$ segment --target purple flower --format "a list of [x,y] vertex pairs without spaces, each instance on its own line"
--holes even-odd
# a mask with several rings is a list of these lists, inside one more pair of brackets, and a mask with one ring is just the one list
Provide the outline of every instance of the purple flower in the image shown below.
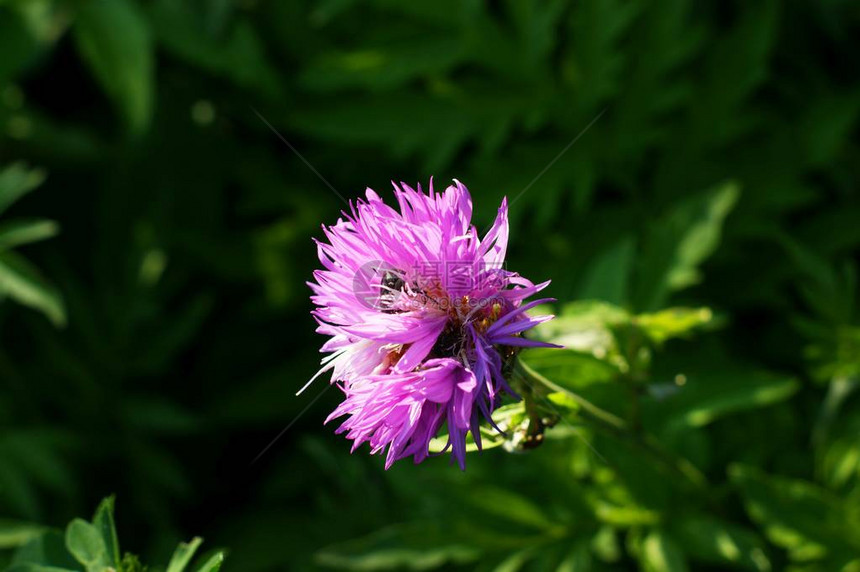
[[394,188],[400,212],[386,205],[372,189],[366,190],[366,200],[357,200],[334,226],[322,228],[328,242],[317,241],[319,257],[324,269],[316,271],[311,285],[318,332],[330,336],[320,351],[331,352],[314,378],[329,370],[346,397],[327,420],[347,416],[338,431],[353,440],[353,450],[368,441],[374,454],[387,448],[386,469],[397,459],[412,456],[417,464],[429,455],[429,443],[446,423],[449,436],[448,445],[461,468],[465,467],[466,435],[470,432],[480,448],[479,420],[490,420],[503,392],[520,399],[505,380],[521,347],[552,346],[522,337],[526,330],[554,316],[529,317],[525,311],[550,299],[522,302],[548,285],[549,281],[537,285],[503,267],[508,239],[507,201],[503,200],[494,224],[482,240],[471,223],[472,205],[468,190],[457,180],[442,193],[434,192],[431,179],[429,195],[403,184]]

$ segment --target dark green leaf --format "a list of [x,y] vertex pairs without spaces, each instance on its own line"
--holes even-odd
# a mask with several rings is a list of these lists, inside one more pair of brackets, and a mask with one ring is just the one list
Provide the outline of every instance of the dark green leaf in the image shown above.
[[840,499],[809,482],[768,475],[756,469],[734,464],[729,472],[732,481],[741,494],[750,517],[759,524],[772,542],[788,550],[791,557],[799,561],[829,558],[838,560],[857,554],[860,549],[860,530],[849,515]]
[[398,569],[423,570],[435,568],[447,563],[462,564],[474,561],[481,554],[464,539],[455,539],[452,531],[446,531],[435,525],[417,523],[389,527],[360,539],[336,545],[325,549],[317,554],[317,561],[322,565],[348,568],[354,570],[387,570]]
[[119,111],[130,131],[136,134],[144,131],[149,124],[153,109],[154,85],[153,47],[147,22],[136,3],[126,0],[94,0],[83,4],[78,13],[74,28],[74,35],[81,55],[95,77]]
[[759,572],[767,572],[771,570],[771,564],[766,554],[764,544],[756,533],[743,527],[708,516],[686,516],[672,521],[668,524],[673,535],[684,549],[691,559],[709,564]]
[[635,298],[637,308],[644,310],[656,310],[662,306],[671,292],[696,284],[702,277],[698,266],[716,250],[720,242],[723,222],[736,203],[740,193],[738,185],[732,182],[727,182],[713,189],[678,204],[659,220],[655,222],[646,236],[639,262],[639,271],[637,275]]
[[45,180],[45,173],[37,169],[29,169],[22,163],[15,163],[3,169],[0,173],[0,215],[21,197],[39,186]]

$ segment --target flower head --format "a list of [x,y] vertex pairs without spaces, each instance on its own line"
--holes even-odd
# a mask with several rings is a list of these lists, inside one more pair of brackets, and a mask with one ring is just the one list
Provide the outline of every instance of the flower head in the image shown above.
[[332,382],[338,382],[346,397],[326,421],[346,416],[338,432],[345,432],[355,448],[368,441],[374,454],[387,448],[386,468],[399,459],[412,456],[417,464],[429,455],[429,441],[447,424],[449,448],[462,469],[465,465],[466,436],[470,432],[480,448],[479,420],[490,417],[504,392],[518,399],[505,378],[520,348],[551,345],[522,337],[525,331],[553,316],[530,317],[525,311],[549,299],[523,302],[550,283],[536,284],[503,267],[508,239],[507,203],[504,199],[493,225],[482,239],[471,222],[472,204],[468,189],[457,180],[442,193],[434,193],[432,180],[427,194],[403,184],[394,188],[400,211],[386,205],[373,190],[366,190],[366,200],[357,200],[334,226],[322,228],[327,241],[317,241],[319,257],[324,269],[316,271],[311,284],[318,332],[331,337],[321,350],[329,353],[316,377],[330,370]]

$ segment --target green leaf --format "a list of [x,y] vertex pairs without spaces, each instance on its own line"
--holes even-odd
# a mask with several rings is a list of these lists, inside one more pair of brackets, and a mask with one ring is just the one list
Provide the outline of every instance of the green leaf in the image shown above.
[[635,305],[642,310],[654,310],[662,307],[670,293],[700,282],[701,274],[698,268],[717,248],[721,238],[723,222],[736,203],[740,193],[738,185],[732,182],[727,182],[713,189],[680,203],[654,223],[645,238],[637,275]]
[[768,475],[754,468],[734,464],[729,470],[730,479],[739,491],[744,501],[744,505],[751,518],[760,525],[771,542],[786,549],[793,560],[802,561],[822,559],[839,560],[848,560],[860,552],[860,529],[846,511],[844,501],[811,483],[805,481]]
[[15,163],[0,171],[0,215],[6,210],[17,200],[40,185],[45,180],[45,175],[44,171],[36,169],[29,169],[22,163]]
[[196,537],[187,543],[180,543],[176,549],[168,565],[166,572],[183,572],[202,542],[202,538]]
[[590,572],[592,568],[592,556],[588,541],[584,540],[577,543],[567,554],[558,566],[556,572]]
[[63,326],[66,322],[65,308],[60,293],[41,276],[39,272],[24,259],[13,252],[0,252],[0,295],[5,294],[22,304],[38,310],[45,314],[56,326]]
[[536,550],[532,547],[515,552],[506,558],[497,566],[493,568],[493,572],[517,572],[523,568],[535,555]]
[[763,542],[755,532],[734,524],[725,522],[709,516],[687,516],[672,520],[669,524],[674,538],[677,538],[691,559],[713,565],[730,567],[758,572],[767,572],[771,570],[771,564],[766,554]]
[[17,75],[39,60],[39,56],[45,47],[40,42],[33,30],[29,30],[22,10],[14,11],[5,9],[0,15],[0,52],[3,56],[0,60],[0,84],[7,85],[13,81]]
[[106,548],[107,558],[114,568],[119,568],[121,555],[114,519],[114,510],[115,498],[112,496],[103,500],[98,507],[93,518],[93,524],[100,533]]
[[196,572],[218,572],[225,558],[225,554],[222,552],[218,552],[212,556],[198,568]]
[[300,79],[301,83],[314,90],[329,91],[354,87],[366,87],[376,90],[388,89],[399,86],[417,77],[443,73],[463,59],[463,47],[456,37],[447,37],[443,35],[432,35],[424,38],[409,37],[400,43],[336,53],[327,53],[316,59],[307,66]]
[[553,522],[541,509],[525,497],[511,491],[496,487],[486,486],[481,489],[481,495],[471,495],[463,501],[489,514],[495,519],[505,519],[521,525],[541,530],[547,530],[556,526]]
[[698,371],[692,370],[683,371],[675,377],[683,382],[674,394],[660,402],[653,404],[654,416],[668,427],[681,428],[685,426],[702,427],[725,415],[741,411],[763,407],[789,398],[801,387],[796,379],[742,365],[725,364],[719,369],[710,368]]
[[283,90],[277,70],[267,58],[266,50],[256,27],[246,20],[239,19],[232,24],[229,34],[212,33],[211,19],[200,14],[193,4],[168,0],[161,0],[148,4],[148,13],[160,45],[173,56],[216,76],[225,78],[254,93],[264,95],[274,99],[282,96]]
[[22,545],[39,536],[45,531],[45,527],[31,523],[8,520],[0,520],[0,549],[14,548]]
[[592,355],[565,349],[546,349],[537,348],[522,355],[521,360],[544,375],[566,387],[580,388],[587,385],[609,382],[616,378],[618,374],[618,370],[610,364]]
[[697,283],[701,277],[697,267],[716,250],[720,242],[723,222],[736,203],[740,193],[739,186],[731,181],[707,193],[703,202],[684,205],[671,215],[675,222],[686,227],[681,242],[677,245],[675,263],[667,277],[668,287],[673,290],[678,290]]
[[622,305],[627,302],[630,276],[632,272],[635,252],[635,242],[633,238],[628,236],[613,244],[610,248],[603,252],[586,268],[578,298],[583,299],[593,299],[602,300],[611,304]]
[[682,308],[671,308],[654,313],[637,315],[634,319],[635,323],[644,331],[653,342],[660,344],[672,338],[683,337],[701,327],[710,324],[713,319],[713,312],[708,308]]
[[50,238],[56,235],[59,229],[58,225],[52,221],[41,219],[34,220],[18,220],[0,224],[0,249],[9,249],[17,246],[34,242]]
[[82,58],[122,116],[131,133],[140,133],[146,129],[152,115],[154,88],[153,44],[151,40],[147,21],[139,11],[137,5],[129,0],[93,0],[81,6],[73,29],[76,42]]
[[316,559],[320,565],[358,570],[392,570],[396,569],[425,570],[439,567],[446,563],[463,564],[474,561],[479,557],[480,551],[470,543],[466,537],[456,538],[456,530],[429,523],[412,523],[392,526],[373,533],[365,537],[331,546],[319,552]]
[[49,567],[53,566],[65,570],[73,570],[77,572],[81,570],[80,566],[67,550],[63,533],[55,530],[49,530],[31,540],[18,549],[13,557],[12,564],[19,566],[29,565]]
[[141,563],[139,558],[135,555],[129,553],[125,553],[120,563],[118,570],[120,572],[147,572],[147,567]]
[[65,539],[67,549],[78,561],[86,567],[88,572],[101,572],[104,567],[112,565],[109,559],[106,545],[98,528],[85,520],[77,518],[67,526]]
[[683,552],[676,542],[661,531],[655,530],[647,535],[642,543],[639,558],[643,572],[680,572],[689,570]]
[[534,331],[538,338],[562,345],[567,349],[591,355],[600,360],[608,359],[617,349],[612,330],[617,327],[629,323],[632,317],[623,309],[613,305],[599,301],[586,300],[565,304],[556,319],[540,324]]
[[74,569],[28,563],[21,564],[14,564],[5,570],[5,572],[79,572],[78,570]]

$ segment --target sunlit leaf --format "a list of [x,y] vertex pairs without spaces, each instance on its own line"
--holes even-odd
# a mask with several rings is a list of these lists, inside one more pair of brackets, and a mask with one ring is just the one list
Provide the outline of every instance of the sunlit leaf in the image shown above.
[[686,516],[679,519],[673,519],[669,524],[670,530],[691,559],[709,564],[759,572],[767,572],[771,570],[771,565],[766,553],[764,544],[756,533],[743,527],[708,516]]
[[202,542],[202,538],[196,537],[187,543],[180,543],[174,552],[165,572],[183,572]]
[[31,523],[8,520],[0,520],[0,549],[6,549],[20,546],[37,537],[45,531],[45,527]]
[[713,312],[708,308],[671,308],[654,313],[636,315],[635,322],[655,343],[660,344],[670,339],[687,336],[697,329],[710,324],[713,319]]
[[788,550],[792,558],[799,561],[830,559],[841,560],[857,554],[860,549],[860,531],[839,499],[809,482],[768,475],[759,470],[735,464],[730,469],[731,480],[741,494],[750,517],[759,524],[772,542]]
[[600,360],[608,360],[617,349],[612,330],[613,328],[630,322],[631,318],[626,311],[616,306],[598,301],[579,301],[565,305],[554,320],[539,325],[534,331],[537,337],[563,346],[567,349],[591,355]]
[[225,558],[224,552],[218,552],[213,555],[197,568],[196,572],[218,572]]
[[559,565],[556,572],[590,572],[592,569],[592,557],[590,548],[587,541],[580,541],[568,552]]
[[41,276],[39,272],[24,259],[16,254],[8,251],[0,253],[0,294],[5,294],[20,303],[41,311],[57,326],[65,325],[66,319],[65,309],[60,293]]
[[0,249],[9,249],[17,246],[50,238],[56,235],[59,229],[55,222],[47,220],[17,220],[9,222],[0,223]]
[[681,547],[672,539],[659,530],[654,530],[648,534],[642,542],[640,560],[644,572],[681,572],[689,569]]

